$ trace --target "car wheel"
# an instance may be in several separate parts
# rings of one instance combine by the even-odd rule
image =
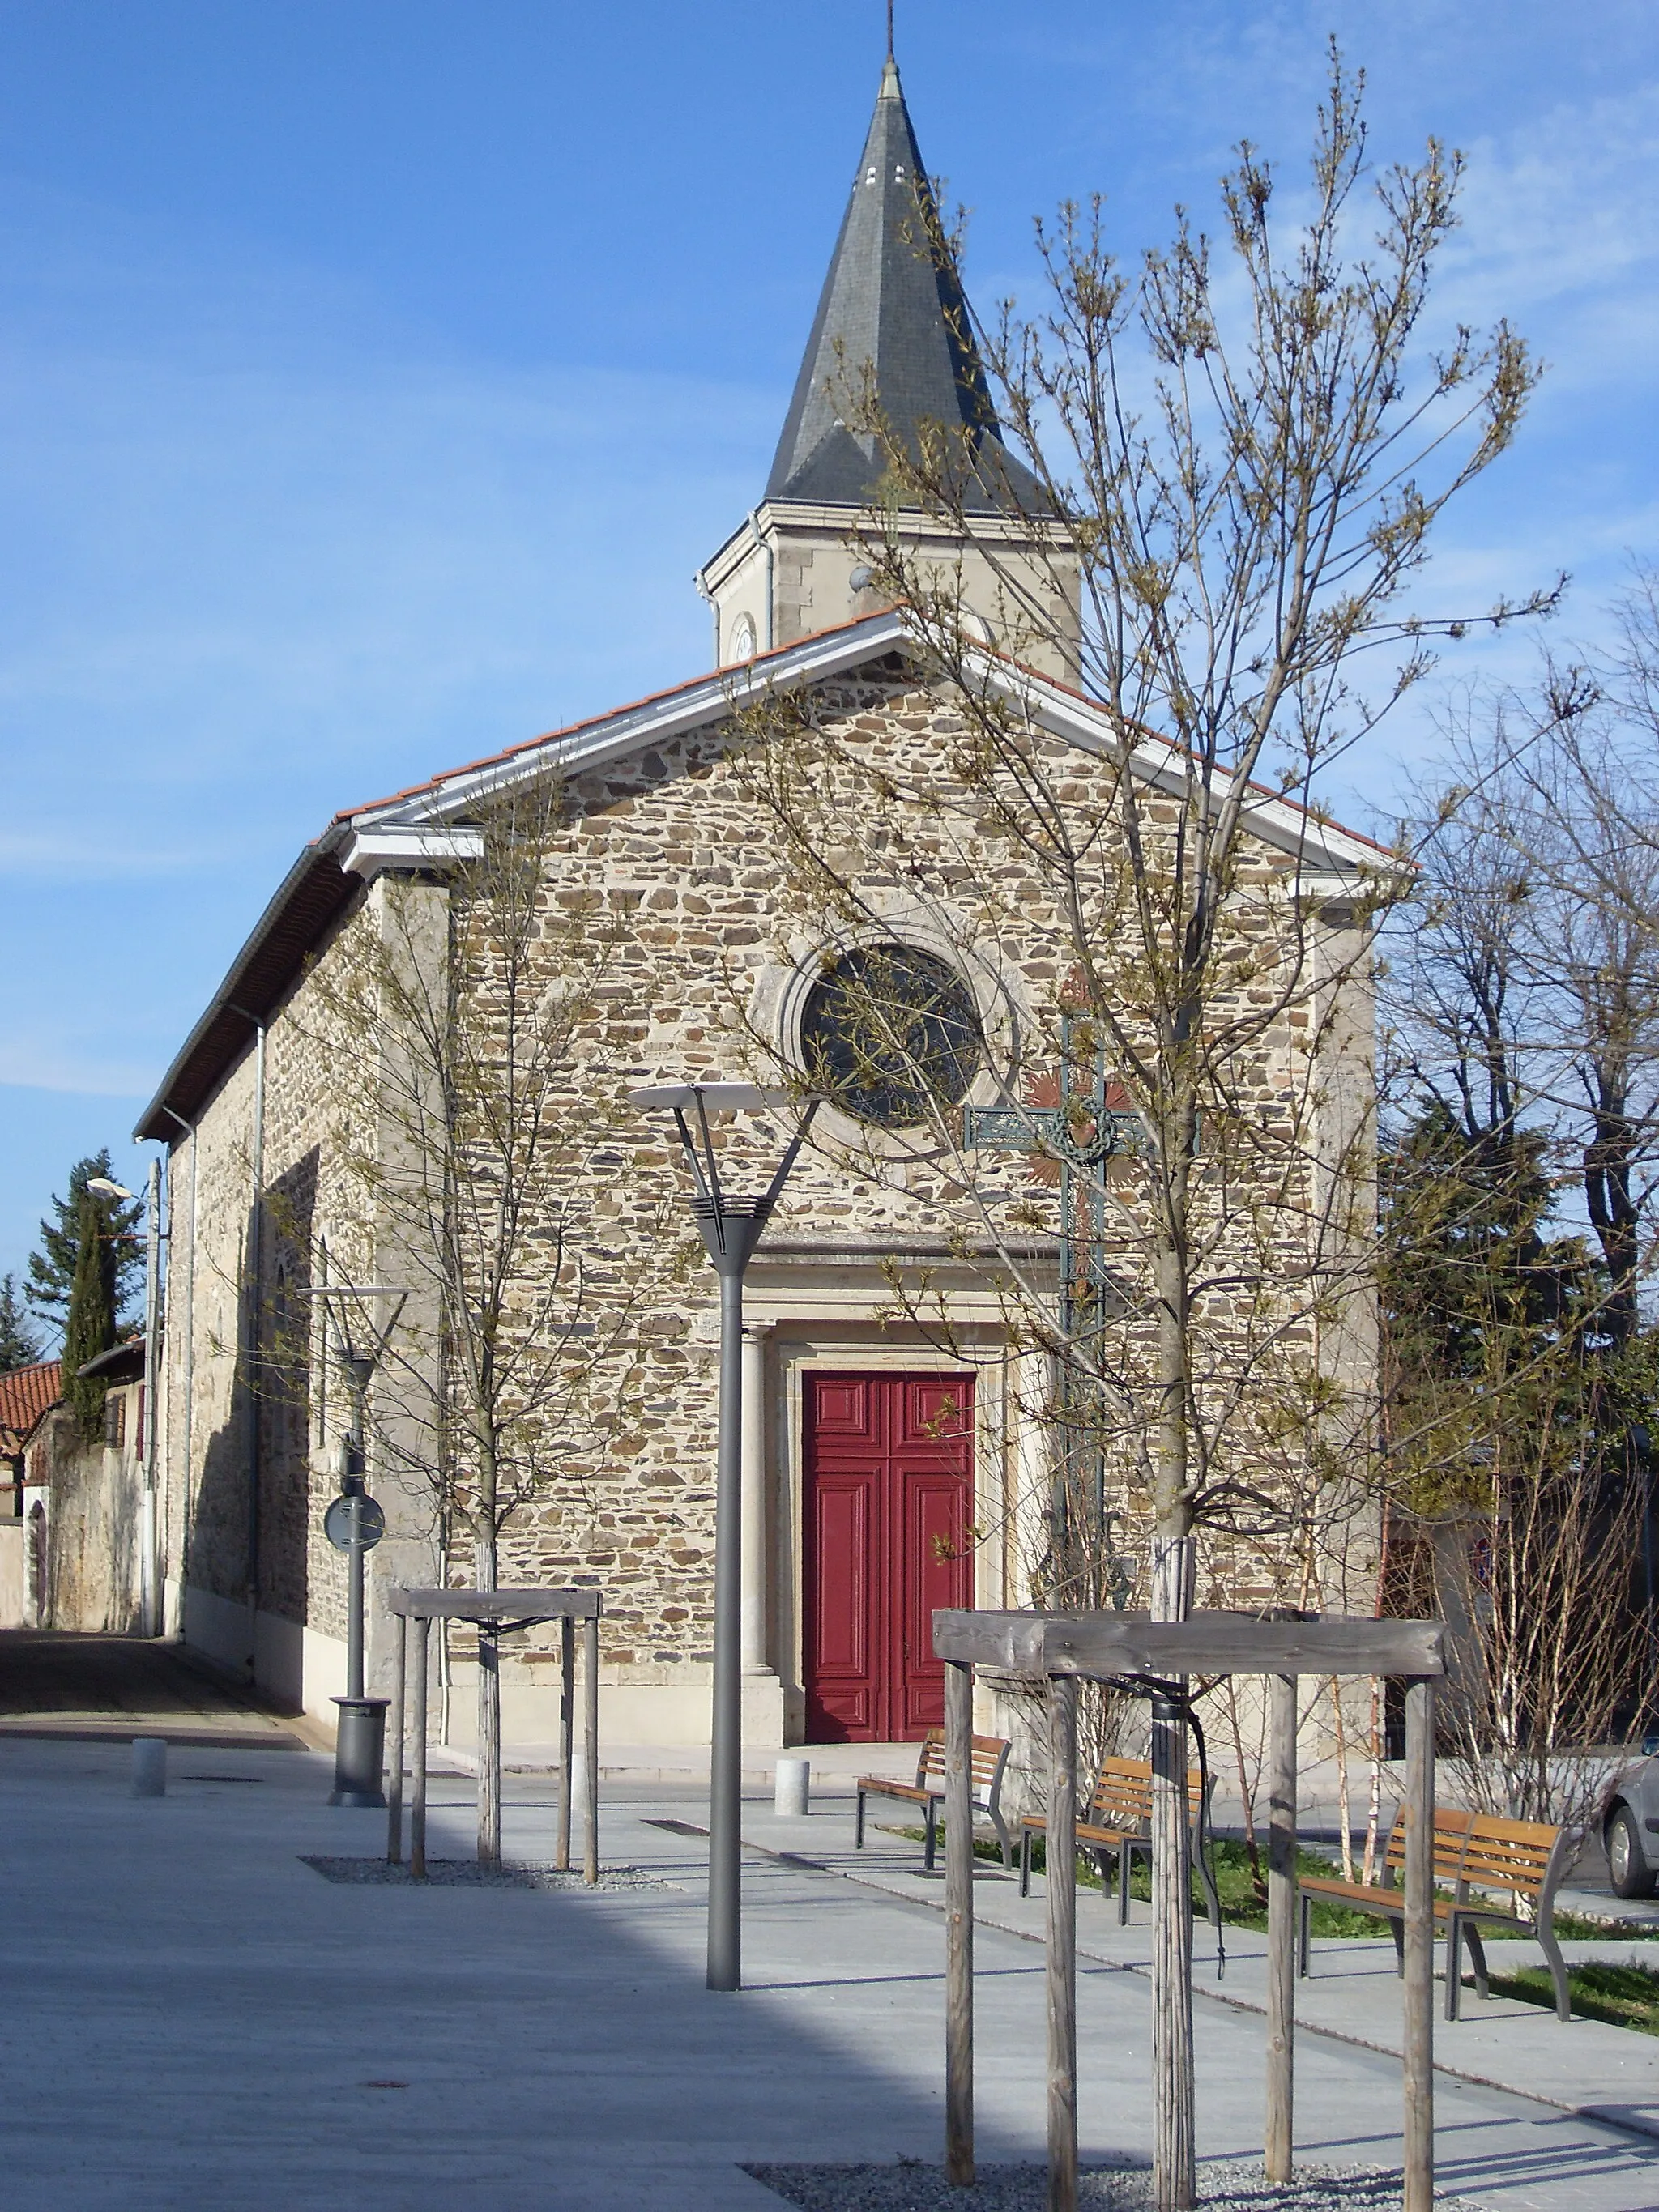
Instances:
[[[1652,1897],[1656,1890],[1656,1873],[1647,1864],[1634,1812],[1625,1803],[1615,1807],[1607,1824],[1605,1834],[1611,1886],[1615,1896],[1628,1899]]]

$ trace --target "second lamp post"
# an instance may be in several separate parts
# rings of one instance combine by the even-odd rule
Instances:
[[[738,1084],[710,1083],[653,1086],[633,1093],[630,1103],[648,1111],[672,1112],[693,1180],[692,1211],[720,1279],[720,1343],[715,1531],[715,1571],[707,1987],[726,1991],[741,1987],[740,1869],[742,1688],[742,1369],[743,1288],[745,1272],[809,1129],[819,1100],[806,1099],[805,1114],[764,1193],[757,1195],[734,1194],[722,1185],[708,1120],[710,1112],[769,1112],[801,1103],[791,1092]]]

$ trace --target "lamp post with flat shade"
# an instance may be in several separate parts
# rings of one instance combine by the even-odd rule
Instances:
[[[720,1346],[715,1534],[715,1572],[707,1987],[721,1991],[740,1988],[742,1388],[743,1285],[746,1270],[807,1133],[820,1099],[730,1082],[655,1085],[630,1094],[630,1103],[646,1111],[672,1113],[693,1180],[692,1211],[720,1283]],[[710,1113],[776,1111],[804,1104],[805,1113],[766,1190],[759,1196],[734,1194],[722,1184],[709,1127]]]
[[[365,1694],[365,1594],[367,1554],[385,1533],[385,1513],[367,1491],[367,1393],[410,1292],[404,1289],[378,1285],[354,1285],[342,1281],[301,1291],[300,1296],[320,1300],[335,1339],[333,1351],[347,1385],[347,1426],[341,1449],[340,1492],[325,1515],[325,1534],[349,1561],[346,1693],[331,1700],[339,1707],[332,1805],[367,1808],[385,1808],[381,1783],[386,1699]]]

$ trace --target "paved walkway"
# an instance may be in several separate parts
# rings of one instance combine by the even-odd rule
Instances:
[[[0,1929],[12,2078],[5,2119],[7,2212],[486,2212],[508,2203],[532,2212],[779,2212],[778,2200],[740,2170],[744,2160],[939,2159],[941,2131],[942,1932],[939,1914],[890,1838],[856,1881],[811,1864],[848,1856],[847,1807],[839,1802],[787,1835],[763,1802],[751,1807],[745,1881],[745,1991],[706,1992],[700,1802],[689,1791],[617,1783],[604,1793],[605,1860],[641,1867],[656,1887],[599,1893],[336,1886],[302,1856],[379,1853],[381,1817],[326,1807],[329,1762],[306,1750],[175,1748],[167,1798],[134,1800],[122,1745],[0,1740],[0,1857],[9,1906]],[[1445,2078],[1437,2096],[1442,2183],[1512,2212],[1631,2212],[1659,2204],[1659,2144],[1540,2102]],[[992,1879],[978,1949],[980,2156],[988,2162],[1042,2154],[1043,2052],[1042,1961]],[[1090,2156],[1147,2154],[1148,1984],[1091,1933],[1079,1999],[1082,2137]],[[1400,2066],[1382,2051],[1307,2032],[1299,2039],[1297,2139],[1305,2155],[1347,2162],[1397,2162]],[[1261,2022],[1234,2004],[1197,2007],[1202,2156],[1252,2155],[1261,2141]],[[524,1780],[510,1789],[505,1829],[510,1854],[550,1856],[551,1790]],[[471,1788],[458,1776],[434,1788],[434,1855],[466,1856],[473,1827]],[[1586,2033],[1544,2024],[1564,2052]],[[1243,1951],[1229,1975],[1246,1995]]]
[[[73,1634],[46,1631],[0,1631],[0,1735],[129,1741],[133,1734],[162,1735],[177,1742],[296,1744],[302,1739],[293,1723],[276,1714],[252,1692],[237,1689],[178,1644],[115,1635]]]
[[[1546,2009],[1509,1998],[1478,1998],[1468,1979],[1459,2021],[1436,2021],[1436,2066],[1447,2075],[1534,2097],[1580,2116],[1608,2120],[1659,2139],[1659,2039],[1585,2019],[1562,2025]],[[1401,1993],[1393,1941],[1316,1940],[1311,1975],[1297,1984],[1297,2022],[1326,2036],[1397,2057],[1402,2046]],[[787,1851],[830,1873],[943,1911],[943,1878],[922,1870],[921,1849],[888,1832],[869,1831],[865,1850],[853,1850],[850,1812],[834,1804],[805,1820],[781,1819],[759,1806],[750,1807],[745,1836],[760,1849]],[[1194,1992],[1205,2000],[1261,2015],[1266,2011],[1266,1937],[1252,1929],[1224,1928],[1224,1960],[1218,1962],[1215,1931],[1200,1922],[1194,1943]],[[1079,1954],[1102,1965],[1150,1975],[1150,1907],[1132,1901],[1130,1925],[1119,1926],[1115,1899],[1079,1890]],[[975,1920],[1041,1946],[1046,1911],[1040,1876],[1021,1899],[1017,1875],[1003,1874],[993,1864],[981,1868],[975,1884]],[[1627,1938],[1564,1942],[1568,1959],[1601,1959],[1659,1968],[1659,1942]],[[1498,1974],[1543,1961],[1535,1943],[1491,1937],[1487,1945],[1489,1965]]]

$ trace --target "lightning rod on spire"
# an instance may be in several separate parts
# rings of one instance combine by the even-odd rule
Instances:
[[[886,60],[890,63],[894,60],[894,0],[886,0]]]

